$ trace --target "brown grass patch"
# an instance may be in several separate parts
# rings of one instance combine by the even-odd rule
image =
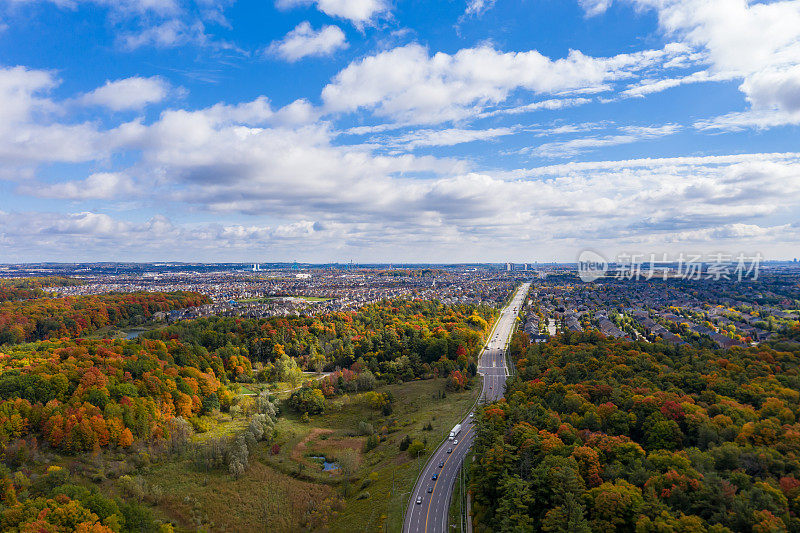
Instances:
[[[199,521],[209,531],[279,531],[301,531],[305,529],[314,510],[323,507],[322,502],[336,496],[335,489],[328,485],[299,480],[278,471],[253,458],[245,474],[238,479],[222,472],[200,473],[186,464],[174,464],[150,477],[153,482],[160,482],[165,489],[165,496],[159,506],[166,515],[177,522],[180,530],[193,531],[198,529]]]

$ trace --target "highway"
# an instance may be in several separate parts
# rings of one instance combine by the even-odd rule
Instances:
[[[464,458],[474,438],[472,419],[468,414],[461,422],[462,429],[453,441],[447,440],[434,452],[425,466],[410,497],[404,520],[403,531],[411,533],[440,533],[448,531],[447,523],[449,507],[454,483]],[[486,403],[493,402],[503,396],[505,383],[508,372],[506,367],[504,349],[509,338],[514,329],[516,317],[531,284],[526,282],[519,288],[509,305],[503,310],[480,358],[478,372],[483,375],[483,386],[481,394]],[[417,503],[417,498],[421,498],[421,503]]]

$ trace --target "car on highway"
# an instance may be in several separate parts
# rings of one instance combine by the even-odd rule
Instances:
[[[438,473],[434,473],[431,478],[432,480],[436,480],[438,477]]]
[[[449,448],[446,453],[449,454],[453,453],[452,452],[452,448]]]
[[[422,498],[420,495],[416,500],[416,504],[418,505],[422,503]]]
[[[441,461],[438,466],[439,468],[443,468],[444,464],[444,463],[445,462]]]
[[[431,485],[429,488],[428,486],[427,493],[429,493],[429,494],[433,492],[433,488]]]
[[[469,418],[474,418],[474,414],[472,411],[469,415]]]
[[[458,440],[454,440],[453,443],[453,445],[457,445],[458,444]]]

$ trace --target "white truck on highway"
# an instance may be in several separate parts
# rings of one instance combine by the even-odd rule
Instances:
[[[461,429],[461,424],[456,424],[453,429],[450,433],[449,438],[450,441],[453,441],[458,434],[460,433]]]

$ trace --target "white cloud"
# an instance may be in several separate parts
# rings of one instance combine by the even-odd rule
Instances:
[[[82,96],[79,101],[85,105],[95,105],[105,107],[113,111],[138,110],[150,104],[158,103],[164,100],[170,92],[170,86],[166,81],[157,76],[147,78],[139,77],[132,77],[114,81],[108,81],[102,86]]]
[[[451,146],[468,142],[489,140],[516,133],[514,128],[465,129],[452,128],[436,130],[416,130],[409,133],[392,138],[385,141],[389,145],[410,150],[419,147],[442,146]]]
[[[779,219],[797,213],[800,191],[800,154],[749,154],[727,156],[587,162],[529,169],[524,180],[491,173],[459,172],[426,178],[382,174],[380,180],[364,180],[358,176],[398,166],[389,159],[377,159],[370,165],[341,178],[342,165],[321,169],[298,184],[283,178],[283,186],[267,186],[275,169],[230,168],[222,180],[219,166],[204,179],[198,159],[187,164],[182,181],[169,180],[169,186],[190,186],[185,201],[214,208],[211,203],[228,198],[231,208],[258,215],[282,216],[281,222],[226,223],[224,211],[218,212],[219,223],[174,224],[162,214],[143,222],[122,221],[101,213],[0,213],[6,247],[18,257],[42,257],[42,249],[76,260],[102,259],[112,246],[120,257],[159,259],[233,259],[255,251],[290,260],[311,249],[315,257],[374,259],[469,260],[508,252],[510,244],[546,245],[555,254],[573,253],[583,245],[645,247],[646,251],[684,251],[691,245],[736,251],[789,252],[799,234]],[[233,133],[225,127],[217,136],[195,146],[198,151]],[[151,191],[163,201],[169,201],[163,190]],[[299,137],[287,139],[287,145],[297,142]],[[253,198],[237,198],[247,192]]]
[[[698,83],[728,81],[740,77],[735,73],[723,72],[711,74],[708,70],[694,72],[689,75],[675,78],[649,79],[645,79],[629,87],[621,93],[622,96],[629,97],[641,97],[683,85]]]
[[[586,12],[587,16],[591,16],[590,17],[599,15],[603,13],[611,6],[612,0],[578,0],[580,5]]]
[[[598,137],[591,137],[581,138],[564,141],[557,141],[545,143],[527,151],[535,156],[552,158],[570,156],[599,148],[632,143],[671,135],[680,131],[681,127],[675,124],[667,124],[659,127],[644,127],[628,126],[620,128],[621,134]]]
[[[228,43],[217,40],[207,33],[206,24],[214,24],[225,27],[231,27],[224,15],[224,9],[236,0],[0,0],[0,4],[16,7],[39,3],[49,3],[61,9],[76,10],[82,8],[96,11],[100,9],[107,10],[109,24],[114,25],[118,43],[130,50],[146,46],[153,46],[161,48],[180,46],[190,44],[215,47],[221,49],[235,49]],[[18,16],[19,9],[9,11],[11,16]]]
[[[800,113],[787,113],[782,111],[770,110],[750,110],[742,112],[735,112],[706,119],[697,121],[693,124],[696,129],[703,130],[719,130],[727,132],[739,131],[753,128],[763,130],[776,127],[790,125],[796,125],[800,124]]]
[[[137,123],[123,124],[111,130],[101,131],[95,123],[63,123],[56,120],[61,117],[62,106],[49,98],[48,93],[60,83],[49,71],[32,70],[22,67],[0,68],[0,100],[3,104],[0,108],[0,160],[6,168],[17,168],[47,162],[83,162],[104,158],[135,134]]]
[[[280,57],[292,63],[308,56],[330,56],[336,51],[348,47],[344,33],[339,27],[332,25],[323,26],[320,30],[316,31],[312,28],[309,22],[303,21],[280,41],[273,42],[267,49],[267,53]]]
[[[465,16],[476,15],[480,15],[494,6],[496,0],[467,0],[467,4],[465,12]]]
[[[744,73],[752,73],[778,65],[796,64],[800,57],[800,2],[793,0],[768,3],[757,3],[746,0],[630,0],[639,6],[658,10],[660,27],[671,34],[682,36],[688,43],[707,49],[716,70],[722,71],[738,71]]]
[[[530,104],[508,108],[499,109],[482,113],[479,117],[486,117],[500,115],[510,115],[526,113],[542,110],[557,110],[586,104],[592,102],[590,98],[572,98],[550,99],[534,102]]]
[[[180,10],[179,4],[174,0],[5,0],[6,3],[13,5],[18,5],[49,2],[61,8],[72,9],[76,9],[83,5],[93,5],[113,9],[121,13],[129,13],[143,14],[148,13],[162,15],[172,15],[178,13]]]
[[[281,9],[288,9],[297,6],[315,4],[318,10],[330,16],[342,18],[349,20],[354,24],[359,27],[366,23],[370,23],[378,16],[388,12],[390,7],[386,0],[276,0],[276,6]]]
[[[205,32],[205,26],[199,20],[191,24],[177,19],[172,19],[148,27],[136,32],[125,32],[120,35],[120,41],[126,49],[132,50],[147,46],[152,46],[158,48],[167,48],[191,44],[204,45],[208,43],[209,38]]]
[[[124,174],[104,172],[91,174],[85,179],[47,185],[39,184],[21,186],[18,192],[29,195],[44,198],[55,198],[73,200],[98,199],[113,199],[134,194],[138,191],[131,179]]]
[[[653,9],[658,13],[660,27],[671,36],[677,36],[693,47],[700,47],[707,52],[712,74],[736,75],[744,80],[740,88],[751,105],[752,113],[740,113],[719,118],[716,122],[720,128],[730,124],[733,129],[748,126],[765,127],[798,123],[796,103],[792,96],[798,86],[798,66],[800,62],[800,0],[790,0],[765,3],[746,0],[629,0],[639,7]]]
[[[381,52],[352,63],[338,74],[321,92],[328,112],[343,112],[366,109],[377,115],[408,123],[434,123],[464,118],[481,112],[485,106],[502,102],[517,88],[537,94],[549,94],[598,86],[607,81],[629,78],[636,72],[652,67],[685,52],[685,47],[670,44],[662,50],[650,50],[604,58],[592,58],[572,49],[566,58],[552,60],[533,50],[525,52],[500,52],[488,46],[463,49],[452,55],[440,52],[430,56],[427,50],[417,43]]]
[[[739,88],[746,96],[752,108],[743,112],[736,112],[696,122],[695,127],[702,130],[713,129],[731,131],[752,128],[764,129],[780,126],[800,124],[800,64],[790,67],[764,70],[747,76]]]
[[[800,112],[800,63],[789,67],[764,70],[747,77],[740,87],[745,94],[753,109],[767,109],[793,113]]]

